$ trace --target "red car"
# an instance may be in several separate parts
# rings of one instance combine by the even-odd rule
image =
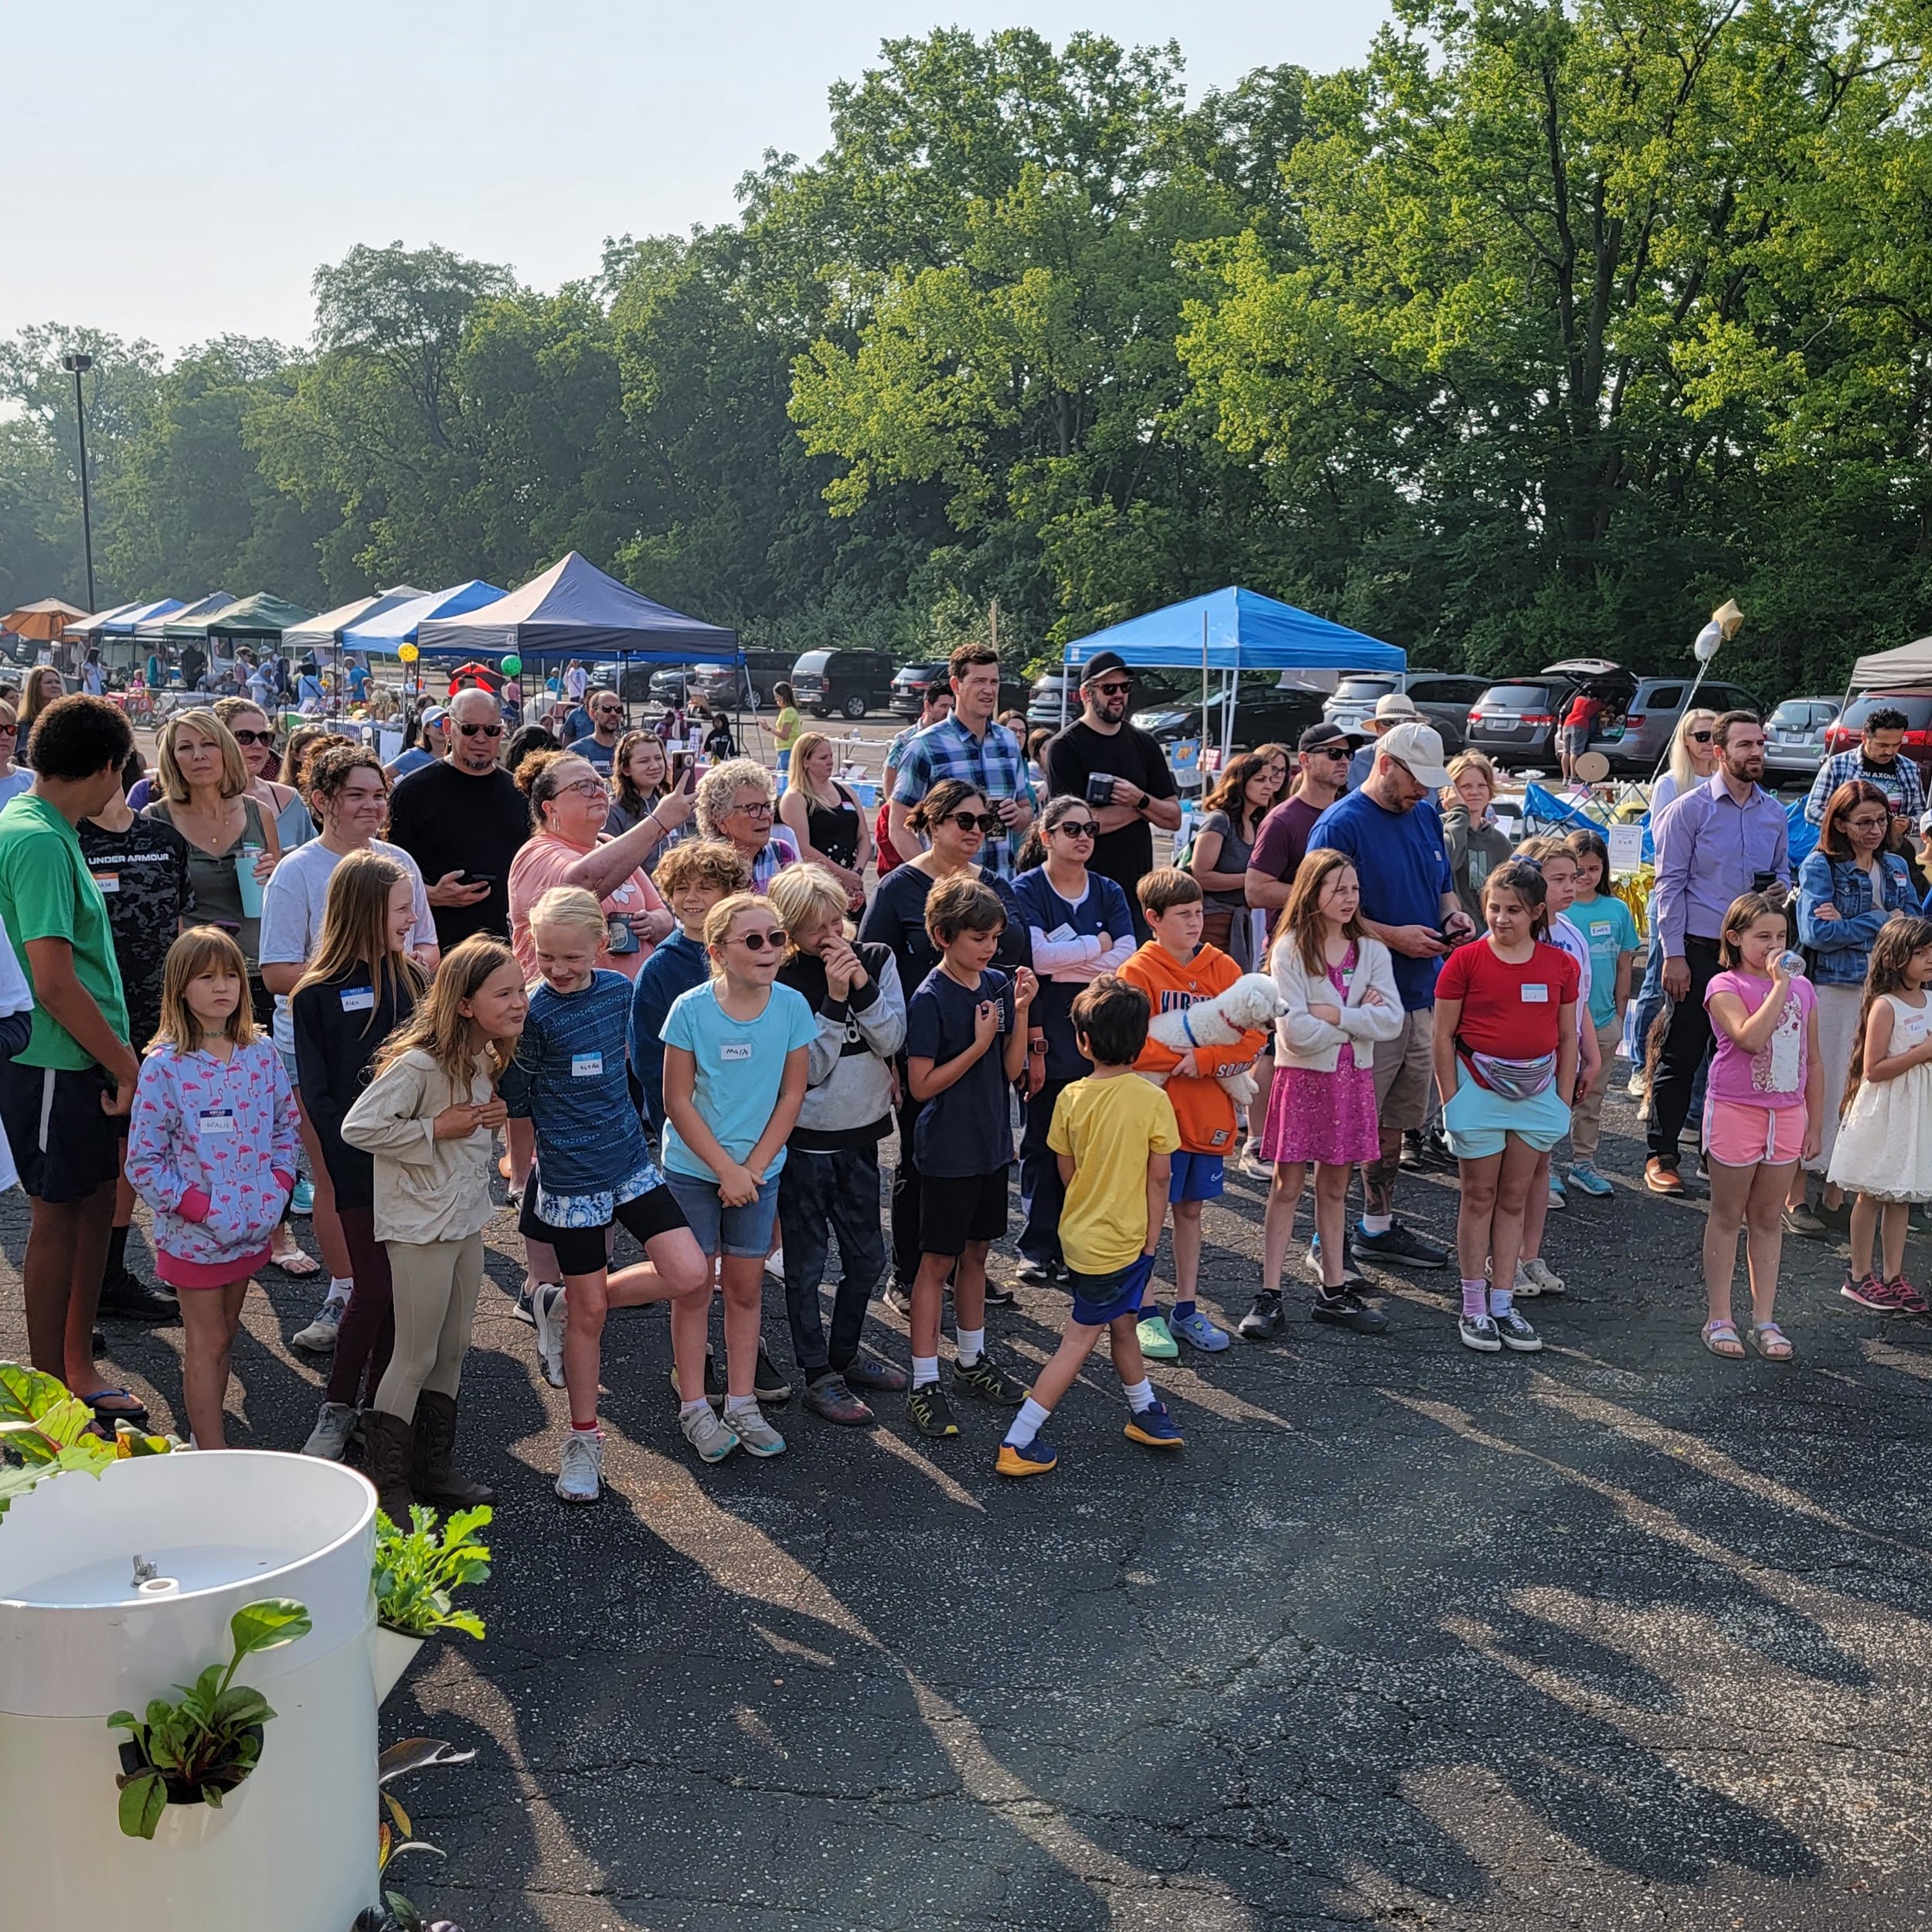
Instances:
[[[1824,733],[1823,745],[1827,758],[1855,747],[1861,739],[1866,719],[1874,711],[1889,709],[1903,714],[1906,726],[1902,750],[1922,770],[1932,770],[1932,689],[1871,691],[1856,697]]]

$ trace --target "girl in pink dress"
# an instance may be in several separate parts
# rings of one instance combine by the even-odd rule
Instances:
[[[1362,1302],[1345,1274],[1345,1202],[1352,1165],[1377,1158],[1379,1139],[1372,1067],[1375,1044],[1402,1031],[1403,1012],[1388,948],[1362,924],[1359,878],[1351,859],[1339,850],[1311,850],[1299,869],[1270,953],[1271,969],[1285,1009],[1277,1022],[1276,1072],[1261,1141],[1261,1154],[1275,1168],[1264,1220],[1263,1287],[1240,1332],[1257,1339],[1278,1328],[1280,1281],[1306,1167],[1315,1165],[1315,1220],[1319,1241],[1321,1285],[1312,1312],[1315,1319],[1370,1334],[1386,1328],[1386,1318]]]
[[[297,1111],[280,1053],[254,1022],[246,963],[233,938],[215,927],[196,927],[177,937],[165,960],[158,1031],[144,1060],[133,1103],[126,1171],[129,1182],[152,1210],[158,1275],[179,1293],[185,1336],[184,1403],[194,1444],[204,1451],[224,1447],[223,1406],[231,1349],[251,1274],[270,1262],[271,1237],[293,1187],[300,1146]]]

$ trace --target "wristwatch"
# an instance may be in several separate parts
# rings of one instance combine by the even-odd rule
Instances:
[[[1136,808],[1137,813],[1145,813],[1151,804],[1151,796],[1144,791],[1141,792]]]

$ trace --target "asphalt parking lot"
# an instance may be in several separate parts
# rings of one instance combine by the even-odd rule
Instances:
[[[478,1748],[477,1764],[415,1783],[418,1832],[447,1852],[392,1876],[470,1931],[880,1932],[954,1927],[1260,1932],[1327,1923],[1436,1927],[1866,1927],[1925,1919],[1930,1560],[1917,1499],[1932,1332],[1840,1301],[1831,1249],[1791,1243],[1784,1311],[1800,1352],[1793,1367],[1720,1362],[1697,1347],[1699,1207],[1624,1192],[1552,1217],[1551,1259],[1573,1292],[1531,1308],[1551,1345],[1537,1358],[1480,1358],[1456,1345],[1444,1277],[1381,1280],[1391,1332],[1369,1341],[1293,1324],[1281,1342],[1155,1370],[1188,1447],[1162,1461],[1130,1444],[1104,1359],[1056,1419],[1061,1471],[1021,1485],[992,1475],[998,1418],[971,1409],[958,1443],[927,1444],[903,1422],[847,1434],[786,1408],[787,1456],[700,1471],[682,1451],[668,1400],[665,1324],[648,1311],[614,1321],[606,1339],[610,1495],[598,1509],[566,1512],[549,1489],[564,1413],[510,1307],[515,1236],[499,1216],[464,1410],[471,1463],[500,1487],[485,1641],[432,1647],[385,1706],[384,1738],[425,1733]],[[318,1400],[317,1369],[287,1347],[312,1293],[271,1277],[250,1303],[231,1400],[240,1444],[298,1445]],[[1239,1178],[1209,1221],[1206,1299],[1236,1315],[1256,1274],[1260,1188]],[[179,1331],[114,1328],[112,1362],[170,1420]],[[1060,1298],[1026,1289],[994,1329],[1009,1359],[1037,1362],[1056,1337]],[[0,1352],[22,1345],[15,1266],[25,1223],[17,1195],[0,1204]],[[1446,1235],[1455,1206],[1452,1174],[1404,1183],[1412,1217]],[[903,1359],[903,1325],[882,1313],[870,1338]],[[1634,1172],[1635,1145],[1611,1138],[1607,1165]]]

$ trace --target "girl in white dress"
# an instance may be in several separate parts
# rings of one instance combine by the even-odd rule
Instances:
[[[1910,1205],[1932,1199],[1932,1009],[1926,991],[1932,984],[1932,920],[1896,916],[1884,925],[1872,947],[1838,1138],[1829,1164],[1828,1179],[1857,1194],[1850,1223],[1850,1260],[1841,1294],[1861,1305],[1885,1312],[1924,1313],[1927,1301],[1902,1273]],[[1872,1270],[1874,1232],[1880,1235],[1882,1273]]]

